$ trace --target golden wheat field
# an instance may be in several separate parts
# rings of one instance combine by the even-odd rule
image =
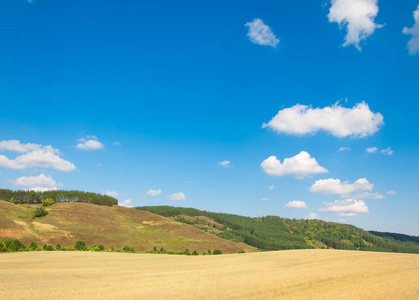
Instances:
[[[253,253],[210,256],[178,256],[147,254],[106,253],[88,252],[31,252],[13,253],[0,255],[0,299],[419,299],[419,255],[328,250],[292,250],[276,252]]]

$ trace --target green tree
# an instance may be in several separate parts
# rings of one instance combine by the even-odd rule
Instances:
[[[85,242],[83,241],[77,241],[74,247],[75,250],[78,251],[86,251],[88,250]]]
[[[45,200],[44,200],[42,204],[44,207],[53,205],[55,203],[53,199],[47,199]]]
[[[8,250],[6,246],[3,242],[0,241],[0,252],[7,252]]]
[[[35,210],[33,217],[33,219],[37,218],[38,217],[42,217],[47,215],[49,213],[42,207],[37,207]]]

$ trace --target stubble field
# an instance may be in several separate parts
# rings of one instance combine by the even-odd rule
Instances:
[[[419,255],[327,250],[292,250],[276,252],[253,253],[210,256],[178,256],[143,254],[81,252],[28,252],[4,254],[0,255],[0,299],[203,299],[419,299]]]

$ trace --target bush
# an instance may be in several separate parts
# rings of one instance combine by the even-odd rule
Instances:
[[[40,250],[36,242],[33,242],[29,245],[28,250],[31,251],[36,251]]]
[[[8,250],[8,251],[13,252],[27,251],[27,248],[23,243],[16,239],[17,240],[6,240],[4,243]]]
[[[45,251],[53,251],[54,249],[52,245],[48,244],[44,244],[43,249]]]
[[[56,244],[55,250],[57,251],[61,251],[62,249],[61,245],[60,244]]]
[[[192,255],[199,255],[197,251],[195,249],[192,253]]]
[[[135,252],[134,248],[126,246],[125,245],[122,249],[123,252],[135,253]]]
[[[0,242],[0,252],[7,252],[7,248],[5,244],[2,242]]]
[[[38,217],[42,217],[47,215],[49,213],[42,207],[37,207],[35,210],[33,217],[33,219],[37,218]]]
[[[217,249],[216,248],[213,252],[214,255],[218,255],[222,254],[222,251]]]
[[[83,241],[77,241],[74,247],[75,250],[78,251],[87,251],[87,247],[85,242]]]
[[[53,199],[47,199],[45,200],[44,200],[42,204],[44,207],[52,205],[55,203]]]

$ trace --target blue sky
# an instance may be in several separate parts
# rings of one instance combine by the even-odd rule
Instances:
[[[101,1],[1,0],[0,5],[0,187],[14,189],[74,189],[115,195],[121,203],[129,206],[152,205],[173,205],[253,216],[270,215],[293,218],[312,218],[349,223],[370,230],[388,231],[419,235],[418,158],[419,7],[419,1],[360,0],[306,1],[211,1]]]

